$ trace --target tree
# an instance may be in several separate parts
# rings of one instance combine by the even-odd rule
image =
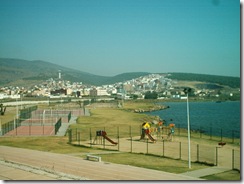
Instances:
[[[145,94],[144,100],[145,99],[157,99],[158,98],[158,94],[154,91],[153,92],[149,91],[148,90]]]
[[[3,106],[3,104],[0,104],[0,110],[1,108],[0,113],[1,115],[5,115],[4,114],[6,110],[6,107]]]
[[[135,100],[136,99],[138,99],[138,95],[134,94],[133,95],[132,93],[131,98]]]

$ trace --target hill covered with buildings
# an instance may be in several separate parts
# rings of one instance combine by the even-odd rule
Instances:
[[[231,77],[199,74],[179,73],[161,73],[153,74],[145,72],[125,73],[112,77],[100,76],[91,74],[77,70],[67,68],[43,61],[30,61],[14,59],[8,59],[0,58],[1,71],[0,74],[0,99],[9,98],[32,97],[40,97],[55,98],[59,97],[80,98],[87,97],[94,98],[107,97],[113,99],[120,98],[129,99],[148,98],[167,99],[169,98],[180,99],[185,97],[183,90],[188,87],[192,88],[192,92],[190,96],[197,99],[207,99],[212,98],[218,100],[240,100],[240,78],[236,77]]]
[[[131,79],[148,74],[147,72],[138,72],[126,73],[118,75],[111,77],[92,74],[78,70],[76,70],[65,67],[48,62],[44,61],[36,60],[37,61],[32,61],[17,59],[4,58],[0,58],[0,86],[12,85],[16,85],[21,86],[28,84],[29,85],[39,83],[47,80],[51,78],[56,79],[60,77],[59,73],[61,74],[61,78],[69,81],[74,82],[80,81],[84,84],[89,85],[99,85],[108,84]]]

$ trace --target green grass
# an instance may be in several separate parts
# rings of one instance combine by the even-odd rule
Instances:
[[[120,136],[123,137],[128,137],[129,127],[131,126],[135,127],[133,129],[135,130],[137,134],[139,134],[140,126],[143,122],[143,119],[148,118],[148,115],[142,114],[138,114],[131,112],[126,111],[122,109],[108,108],[98,108],[94,109],[91,109],[91,116],[82,116],[77,119],[77,124],[73,124],[69,127],[74,130],[77,129],[84,132],[85,130],[85,134],[83,134],[83,138],[85,137],[84,136],[89,138],[89,135],[84,135],[90,131],[89,129],[93,129],[92,132],[96,130],[104,129],[104,127],[106,127],[106,131],[110,134],[117,134],[117,127],[121,128],[120,129]]]
[[[129,111],[134,111],[136,109],[142,109],[147,110],[152,108],[156,105],[153,104],[158,102],[155,100],[133,100],[131,101],[127,101],[123,103],[123,108]]]
[[[149,118],[149,116],[144,114],[138,114],[131,112],[126,111],[122,109],[104,108],[95,108],[97,109],[92,109],[90,110],[91,114],[91,116],[82,116],[78,118],[77,122],[80,127],[88,127],[88,128],[96,126],[108,126],[108,125],[112,126],[117,125],[115,126],[126,125],[126,126],[133,125],[141,125],[144,118]]]
[[[217,174],[206,176],[201,178],[208,180],[215,181],[240,181],[241,179],[240,172],[235,170],[230,170],[232,171],[229,171]]]
[[[103,150],[94,148],[90,148],[83,146],[73,145],[68,143],[68,137],[45,136],[45,137],[41,136],[38,136],[34,137],[0,137],[0,145],[3,146],[7,146],[21,148],[36,150],[41,151],[56,153],[67,154],[72,154],[79,155],[89,153],[99,153],[106,152],[106,150]]]
[[[36,136],[38,137],[0,137],[0,145],[9,146],[20,148],[24,148],[29,149],[43,151],[57,153],[67,154],[71,153],[84,152],[88,152],[92,149],[77,147],[79,146],[73,146],[69,144],[68,143],[68,138],[66,137],[58,137],[50,136],[40,137]]]
[[[174,173],[181,173],[194,170],[206,168],[207,166],[203,164],[196,163],[192,163],[192,169],[188,169],[188,163],[187,161],[172,159],[167,158],[159,156],[143,154],[133,153],[123,153],[117,154],[119,153],[115,154],[108,154],[110,155],[105,154],[99,155],[102,157],[102,161],[115,163],[120,164],[130,165],[140,167],[151,169],[153,169],[163,171]]]
[[[2,125],[10,121],[13,121],[16,116],[16,107],[12,107],[8,106],[6,108],[5,114],[0,116],[0,121]]]

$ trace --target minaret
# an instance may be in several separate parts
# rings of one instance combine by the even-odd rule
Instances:
[[[60,81],[61,77],[61,70],[57,71],[59,72],[58,74],[58,78]]]

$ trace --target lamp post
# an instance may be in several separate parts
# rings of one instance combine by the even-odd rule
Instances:
[[[191,150],[190,135],[190,128],[189,113],[189,106],[188,95],[191,91],[191,88],[186,88],[185,87],[184,92],[187,96],[187,116],[188,130],[188,164],[190,170],[191,167]]]

